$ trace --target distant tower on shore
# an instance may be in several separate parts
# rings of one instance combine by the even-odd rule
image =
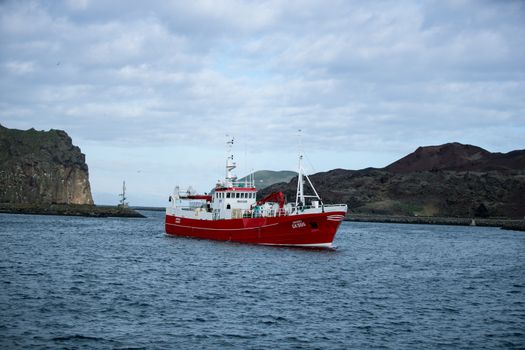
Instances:
[[[127,197],[126,196],[126,188],[125,181],[123,181],[122,192],[123,193],[119,194],[119,197],[121,197],[120,201],[118,206],[121,207],[127,207],[128,205],[128,203],[126,201]]]

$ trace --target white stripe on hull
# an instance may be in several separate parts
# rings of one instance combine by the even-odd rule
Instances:
[[[327,220],[330,221],[336,221],[338,222],[343,221],[344,217],[344,215],[329,215],[328,217],[327,215]]]
[[[278,225],[280,223],[274,223],[266,225],[258,226],[254,227],[236,228],[212,228],[204,227],[190,226],[171,223],[166,223],[166,225],[175,226],[177,227],[188,228],[203,230],[222,231],[233,231],[252,230],[269,227]]]
[[[260,245],[277,246],[281,246],[300,247],[311,247],[328,248],[332,248],[332,243],[325,243],[305,244],[283,244],[265,243],[256,243]]]

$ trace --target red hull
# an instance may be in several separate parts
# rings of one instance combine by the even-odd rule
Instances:
[[[173,235],[227,241],[256,244],[295,246],[330,247],[337,230],[346,212],[341,211],[276,217],[252,218],[221,220],[198,220],[166,215],[165,224],[166,234]]]

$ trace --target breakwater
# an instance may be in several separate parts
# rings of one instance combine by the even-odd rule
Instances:
[[[348,213],[345,220],[349,221],[364,222],[396,223],[413,224],[451,225],[466,226],[477,226],[500,227],[504,229],[523,231],[525,231],[525,220],[501,218],[468,218],[446,217],[404,216],[372,215]]]
[[[96,217],[131,217],[142,218],[144,216],[135,210],[127,207],[109,206],[84,205],[70,204],[43,204],[39,205],[35,204],[22,204],[0,203],[0,213],[25,214],[50,215],[75,216]]]

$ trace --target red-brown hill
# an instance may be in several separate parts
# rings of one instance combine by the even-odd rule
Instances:
[[[457,142],[434,146],[420,147],[415,151],[384,168],[387,171],[398,173],[407,173],[417,171],[450,170],[461,171],[480,171],[503,170],[525,170],[525,150],[514,151],[507,153],[492,153],[482,148],[475,146],[462,144]]]
[[[310,177],[324,201],[328,203],[347,203],[351,212],[367,214],[466,217],[500,217],[523,218],[525,214],[525,150],[519,150],[506,153],[493,153],[476,146],[452,143],[438,146],[420,147],[414,152],[382,169],[371,168],[359,170],[337,169],[312,175]],[[296,177],[288,183],[275,184],[261,191],[262,196],[274,191],[283,191],[289,200],[295,198]]]

